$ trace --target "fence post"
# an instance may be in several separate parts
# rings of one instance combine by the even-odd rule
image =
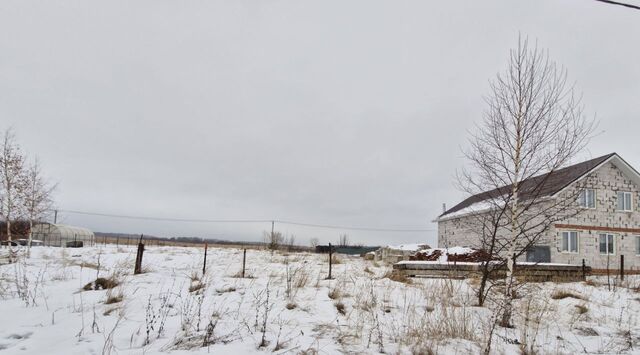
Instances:
[[[585,259],[582,259],[582,279],[585,280],[586,280],[586,268]]]
[[[624,255],[620,255],[620,276],[621,280],[624,280]]]
[[[243,256],[242,273],[242,278],[246,277],[245,276],[246,257],[246,247],[243,252]]]
[[[204,250],[204,254],[203,269],[202,273],[204,277],[206,271],[207,255],[208,245],[205,241]]]
[[[328,279],[332,279],[332,246],[330,242],[329,244],[329,272]]]
[[[119,247],[119,234],[116,238],[116,247]]]
[[[136,259],[134,271],[134,274],[138,274],[142,273],[142,269],[141,267],[143,256],[144,248],[143,239],[143,235],[141,235],[140,240],[138,244],[137,254]]]

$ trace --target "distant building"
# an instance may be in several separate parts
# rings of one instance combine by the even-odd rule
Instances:
[[[42,223],[34,225],[32,232],[32,239],[42,241],[43,245],[47,246],[68,247],[95,246],[95,234],[90,230],[85,228],[60,224]]]

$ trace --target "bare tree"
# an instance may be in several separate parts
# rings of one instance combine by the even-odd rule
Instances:
[[[32,232],[34,223],[46,216],[53,206],[53,201],[52,196],[56,186],[48,183],[44,177],[37,157],[32,164],[26,171],[26,183],[23,192],[23,199],[25,207],[25,213],[29,221],[28,256],[30,253],[33,233]]]
[[[267,246],[268,249],[273,251],[279,249],[280,247],[283,243],[285,238],[281,232],[273,231],[275,232],[265,232],[264,234],[265,242]]]
[[[10,248],[12,239],[11,226],[11,222],[18,217],[24,212],[24,205],[21,199],[25,186],[26,181],[24,163],[24,157],[19,146],[15,141],[15,136],[12,130],[8,129],[4,133],[2,137],[0,156],[0,216],[5,220],[7,228],[7,239]]]
[[[295,235],[293,234],[291,234],[287,240],[286,242],[288,251],[292,251],[295,246]]]
[[[485,98],[488,108],[484,113],[482,122],[475,128],[470,140],[470,148],[463,153],[470,162],[470,169],[462,171],[458,177],[459,186],[466,192],[475,195],[481,193],[483,200],[473,212],[475,222],[473,227],[481,236],[482,247],[492,256],[503,256],[506,269],[504,301],[502,306],[501,325],[510,327],[511,321],[515,261],[531,247],[537,245],[554,223],[572,213],[578,213],[575,207],[576,196],[571,193],[552,200],[546,199],[544,187],[554,172],[567,165],[585,147],[594,128],[594,122],[584,118],[581,101],[574,93],[573,87],[567,84],[567,72],[550,59],[547,52],[529,44],[527,39],[519,39],[517,48],[511,50],[508,67],[505,73],[499,74],[490,84],[491,94]],[[485,261],[478,303],[483,304],[486,291],[485,286],[492,267]]]
[[[314,237],[310,239],[310,246],[315,250],[316,247],[319,243],[319,239]]]
[[[338,245],[342,247],[345,247],[349,245],[349,236],[345,233],[346,234],[341,234],[339,237],[339,243]]]

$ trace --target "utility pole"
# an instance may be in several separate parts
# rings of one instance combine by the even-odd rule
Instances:
[[[271,231],[271,235],[273,236],[274,230],[274,225],[275,221],[272,221]]]

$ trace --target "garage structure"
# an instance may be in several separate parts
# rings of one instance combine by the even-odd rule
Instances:
[[[40,223],[33,226],[32,233],[32,239],[42,241],[43,245],[47,246],[66,247],[72,247],[95,246],[95,236],[93,232],[87,228],[58,224],[44,223]]]

